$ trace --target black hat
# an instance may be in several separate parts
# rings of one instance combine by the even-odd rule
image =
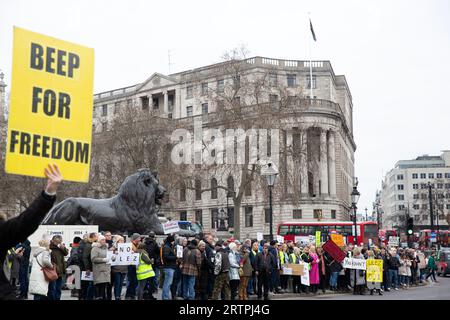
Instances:
[[[75,238],[74,236],[73,243],[77,244],[81,242],[82,239],[80,237],[76,236]]]
[[[224,242],[222,240],[218,240],[220,241],[217,241],[215,246],[217,246],[222,247]]]
[[[191,240],[191,244],[195,246],[199,245],[198,244],[198,241],[196,239],[192,239],[194,240]]]
[[[271,240],[270,243],[271,246],[275,245],[277,242],[276,240]]]
[[[174,240],[175,242],[175,239],[173,235],[169,235],[168,237],[167,235],[166,241],[169,243],[173,242]]]

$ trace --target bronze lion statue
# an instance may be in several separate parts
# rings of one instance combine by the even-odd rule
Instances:
[[[160,235],[164,234],[162,225],[159,220],[157,214],[159,207],[164,196],[165,190],[159,183],[157,177],[157,173],[147,169],[140,169],[138,172],[127,177],[121,185],[117,195],[111,198],[105,199],[77,198],[68,198],[53,207],[44,220],[42,224],[48,225],[52,224],[65,225],[98,225],[100,230],[104,231],[108,230],[114,233],[126,233],[131,234],[135,232],[145,235],[152,231]]]

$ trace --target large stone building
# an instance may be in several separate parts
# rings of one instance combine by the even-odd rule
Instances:
[[[379,196],[379,202],[381,206],[383,228],[388,229],[392,228],[405,229],[406,220],[408,215],[414,219],[415,230],[431,228],[429,185],[431,186],[431,200],[433,211],[433,223],[435,228],[438,224],[440,229],[447,230],[449,226],[448,222],[448,218],[450,211],[450,151],[443,151],[442,155],[438,156],[434,156],[424,155],[412,160],[401,160],[397,162],[394,168],[387,173],[382,183],[382,189]]]
[[[247,90],[241,90],[233,96],[233,100],[250,108],[255,103],[282,103],[284,92],[290,98],[300,98],[294,103],[298,110],[283,118],[282,149],[293,145],[294,153],[299,140],[303,140],[302,156],[291,155],[284,159],[286,171],[300,174],[301,178],[295,182],[299,188],[284,188],[285,193],[297,192],[300,200],[295,203],[282,195],[274,197],[274,233],[279,222],[290,221],[347,220],[354,173],[354,154],[356,147],[353,135],[353,110],[352,97],[344,75],[335,75],[330,61],[312,61],[313,76],[310,80],[310,61],[285,60],[256,57],[235,62],[240,65],[240,73],[238,77],[225,69],[226,62],[168,75],[155,73],[143,82],[132,86],[94,94],[94,133],[107,132],[111,121],[122,107],[131,106],[138,112],[155,112],[168,121],[175,122],[182,126],[190,127],[195,118],[201,118],[205,127],[220,107],[220,101],[216,98],[230,87],[264,78],[268,87],[255,102]],[[171,195],[177,194],[176,204],[165,214],[183,220],[200,221],[206,231],[223,230],[232,225],[232,211],[226,191],[220,189],[215,192],[205,192],[199,195],[193,190],[183,190],[183,194],[171,191]],[[255,237],[257,232],[269,235],[268,206],[267,198],[262,192],[250,191],[242,198],[240,232],[241,237]],[[228,183],[239,185],[240,177],[237,171],[228,177],[211,177],[211,184],[217,184],[217,179],[222,178]],[[220,220],[220,213],[225,211],[230,213],[227,221]]]

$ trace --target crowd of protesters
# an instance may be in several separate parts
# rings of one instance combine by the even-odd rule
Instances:
[[[9,264],[11,286],[21,285],[17,297],[25,299],[28,291],[37,299],[60,300],[66,268],[75,264],[88,275],[92,273],[93,281],[81,281],[81,290],[73,290],[72,295],[82,300],[120,300],[124,297],[128,300],[153,300],[158,290],[162,289],[162,299],[209,300],[248,300],[250,295],[260,299],[268,299],[270,294],[292,293],[305,295],[332,292],[352,292],[356,294],[370,294],[387,292],[416,286],[425,281],[436,282],[436,255],[433,251],[425,255],[422,251],[408,248],[354,246],[350,244],[343,249],[347,256],[356,259],[383,259],[383,282],[374,287],[366,282],[365,270],[346,269],[319,246],[297,244],[291,241],[284,243],[260,241],[248,239],[242,242],[232,239],[215,241],[212,235],[207,235],[202,239],[189,239],[168,235],[160,246],[154,234],[145,237],[134,233],[130,238],[132,251],[139,254],[139,265],[109,265],[107,251],[117,251],[118,245],[125,242],[124,237],[104,231],[102,234],[92,233],[72,240],[70,256],[61,236],[54,236],[50,241],[41,240],[31,259],[31,273],[28,286],[21,278],[23,268],[28,268],[29,243],[20,244],[9,250],[6,260]],[[283,275],[283,266],[300,263],[307,264],[309,272],[309,285],[303,284],[299,275]],[[52,281],[46,279],[41,270],[54,264],[58,278]]]

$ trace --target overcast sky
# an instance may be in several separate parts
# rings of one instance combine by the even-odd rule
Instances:
[[[365,206],[371,211],[376,189],[380,189],[382,176],[401,159],[411,159],[423,154],[438,155],[445,149],[450,149],[450,103],[443,93],[450,92],[450,0],[368,1],[357,0],[235,1],[218,0],[186,1],[97,1],[48,1],[0,0],[0,68],[5,74],[5,80],[10,83],[12,53],[12,33],[14,25],[51,36],[95,48],[95,92],[105,91],[142,82],[154,72],[169,73],[168,53],[170,49],[172,73],[218,62],[225,51],[243,44],[250,50],[250,54],[275,58],[305,60],[309,59],[308,43],[309,37],[308,11],[311,16],[317,38],[313,48],[313,59],[331,61],[335,74],[345,74],[353,97],[354,113],[354,137],[357,145],[355,169],[361,195],[357,212],[364,212]]]

